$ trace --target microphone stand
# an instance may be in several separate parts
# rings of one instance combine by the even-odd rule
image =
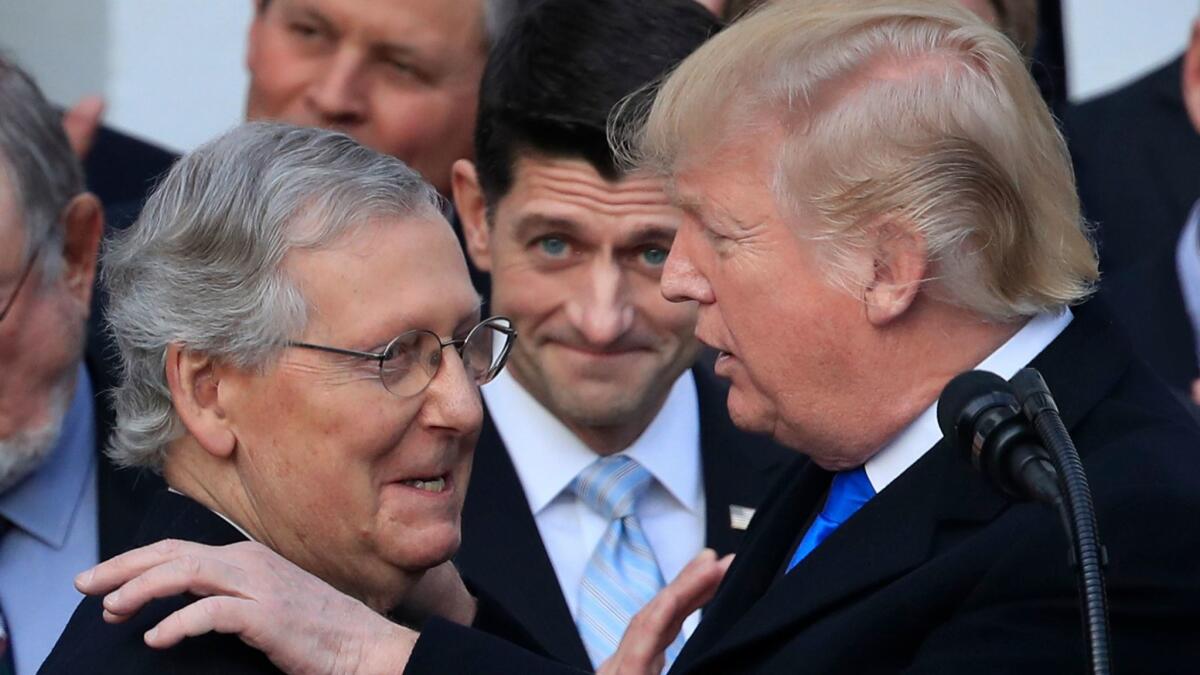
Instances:
[[[1062,497],[1054,501],[1072,542],[1071,561],[1078,573],[1084,626],[1093,675],[1111,675],[1108,612],[1103,569],[1107,562],[1106,552],[1099,540],[1094,507],[1087,478],[1077,451],[1059,414],[1057,407],[1040,373],[1032,368],[1024,368],[1011,381],[1026,417],[1030,420],[1048,453],[1060,479]]]

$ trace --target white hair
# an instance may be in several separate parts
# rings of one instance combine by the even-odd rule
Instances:
[[[110,295],[108,322],[119,351],[123,373],[114,396],[117,422],[108,451],[117,464],[160,469],[168,444],[184,432],[173,408],[165,372],[167,346],[175,344],[241,368],[264,368],[307,323],[307,307],[301,292],[285,273],[283,261],[290,250],[322,248],[376,217],[438,217],[439,205],[436,192],[400,160],[372,151],[343,134],[273,122],[255,122],[239,126],[181,158],[154,191],[136,223],[110,243],[103,257],[103,280]]]

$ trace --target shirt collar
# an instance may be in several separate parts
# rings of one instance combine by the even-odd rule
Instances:
[[[880,451],[866,462],[865,471],[877,494],[917,461],[943,437],[937,421],[936,400]],[[1052,342],[1074,318],[1069,309],[1064,309],[1060,314],[1042,313],[1032,318],[1014,335],[974,368],[993,372],[1008,381],[1019,371],[1026,366]]]
[[[50,547],[59,548],[63,546],[89,480],[92,476],[95,459],[95,424],[93,390],[86,368],[81,363],[78,368],[75,390],[63,421],[61,430],[53,448],[36,471],[21,482],[0,496],[0,513],[15,526]]]
[[[597,459],[597,455],[525,390],[507,371],[502,371],[493,381],[482,388],[484,398],[496,428],[508,451],[535,517],[564,491],[581,471]],[[702,486],[699,457],[699,422],[698,399],[693,375],[689,369],[681,375],[673,385],[662,408],[641,436],[622,452],[637,460],[680,505],[695,513],[702,508]]]
[[[1196,354],[1200,359],[1200,200],[1193,207],[1176,247],[1176,267],[1184,303],[1194,333]]]

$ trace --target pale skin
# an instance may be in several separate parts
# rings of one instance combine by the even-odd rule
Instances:
[[[417,170],[443,194],[450,194],[450,167],[456,159],[471,157],[476,98],[486,54],[481,0],[387,0],[365,3],[354,0],[269,0],[263,8],[261,0],[244,0],[253,3],[255,13],[248,32],[246,66],[250,76],[246,112],[247,120],[268,119],[343,131],[370,148],[398,157]],[[74,150],[81,159],[87,156],[99,127],[105,103],[99,96],[86,96],[66,112],[62,123]]]
[[[166,353],[166,373],[175,409],[187,432],[167,450],[163,473],[169,485],[239,524],[251,537],[379,612],[396,606],[427,570],[445,563],[458,548],[460,514],[482,412],[477,385],[469,380],[456,351],[444,350],[442,364],[424,391],[401,399],[384,389],[375,363],[345,360],[322,352],[290,348],[264,368],[243,369],[173,344]],[[303,290],[310,316],[300,341],[368,350],[410,329],[420,328],[459,337],[479,321],[479,299],[467,280],[465,264],[451,230],[439,214],[402,220],[393,218],[357,226],[352,235],[316,251],[292,251],[284,265]],[[432,493],[409,486],[406,481],[444,479],[445,489]]]
[[[270,119],[343,131],[370,148],[398,157],[417,170],[443,194],[449,194],[451,163],[471,155],[478,84],[486,57],[481,1],[393,0],[365,3],[354,0],[270,0],[265,7],[255,0],[255,14],[248,36],[247,67],[250,75],[246,119]]]
[[[693,336],[695,306],[667,302],[660,293],[659,278],[682,214],[668,201],[662,179],[634,175],[609,180],[583,159],[523,154],[515,160],[513,185],[493,208],[491,220],[472,162],[461,160],[454,166],[454,194],[469,253],[478,268],[492,274],[492,310],[512,318],[521,335],[505,368],[517,382],[599,456],[624,450],[640,436],[660,410],[676,378],[694,362],[698,346]]]
[[[776,129],[754,138],[721,146],[715,152],[689,157],[675,177],[672,193],[685,215],[663,272],[662,291],[670,300],[698,302],[697,338],[720,352],[715,371],[731,381],[728,408],[738,427],[771,435],[783,444],[802,451],[827,470],[859,467],[935,399],[952,376],[978,363],[1019,329],[1020,325],[985,322],[972,313],[938,301],[921,291],[931,273],[920,233],[903,218],[883,217],[870,224],[876,243],[859,250],[847,264],[853,277],[849,284],[833,285],[819,245],[800,236],[812,215],[784,216],[770,190],[774,166],[772,149],[780,145],[782,130]]]
[[[57,279],[47,280],[40,264],[35,264],[18,293],[17,281],[29,261],[25,250],[26,232],[20,205],[6,168],[0,168],[0,241],[12,242],[0,249],[0,303],[7,303],[12,297],[12,306],[0,326],[0,360],[4,365],[4,376],[0,378],[0,439],[9,438],[20,432],[47,423],[51,396],[65,381],[73,389],[82,349],[82,336],[90,308],[99,244],[103,227],[103,213],[98,200],[90,193],[80,194],[69,201],[59,215],[63,232],[62,249],[41,251],[40,258],[62,255],[63,272]]]

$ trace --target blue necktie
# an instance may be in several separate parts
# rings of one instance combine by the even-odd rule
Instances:
[[[848,519],[876,494],[862,466],[852,471],[841,472],[834,476],[824,507],[798,545],[787,567],[788,573],[843,523]]]
[[[580,500],[610,523],[587,563],[578,596],[577,626],[583,643],[593,664],[597,668],[614,653],[632,617],[664,587],[664,579],[653,552],[634,511],[635,504],[653,479],[650,473],[633,459],[621,454],[598,459],[582,471],[572,483],[572,488]],[[667,649],[667,667],[671,664],[682,646],[683,641],[681,633]]]

